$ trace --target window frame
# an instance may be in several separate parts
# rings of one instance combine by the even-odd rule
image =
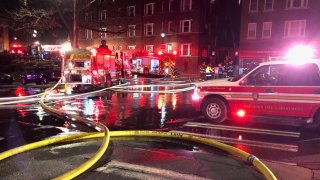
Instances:
[[[257,39],[257,23],[253,22],[249,23],[248,22],[247,35],[247,39]],[[249,36],[250,32],[249,34],[250,30],[250,25],[254,25],[255,28],[254,29],[255,34],[254,37],[251,37]]]
[[[183,43],[182,45],[181,43],[180,49],[181,51],[180,56],[185,56],[183,57],[190,56],[191,56],[191,43]],[[187,54],[184,54],[184,46],[188,46],[187,50]]]
[[[180,33],[188,33],[192,32],[192,19],[186,19],[188,20],[184,19],[186,20],[180,20]],[[184,25],[185,22],[189,22],[189,25],[188,30],[187,32],[183,31],[185,30],[185,25],[184,27],[185,23]]]
[[[128,50],[135,50],[136,49],[136,45],[129,45],[128,48]]]
[[[289,20],[285,21],[284,26],[284,38],[290,38],[305,37],[306,33],[307,22],[306,19],[302,19],[304,20]],[[291,29],[293,29],[293,23],[294,23],[297,22],[299,23],[298,29],[299,27],[299,31],[298,35],[296,35],[292,34]],[[302,31],[304,32],[301,32]]]
[[[136,12],[135,14],[136,10],[135,12],[136,6],[128,6],[127,9],[127,16],[130,17],[135,17],[136,16]],[[131,15],[131,9],[133,9],[133,15]]]
[[[173,8],[172,10],[173,6],[173,0],[169,0],[168,3],[169,8],[168,6],[168,12],[173,12]]]
[[[192,4],[193,6],[192,0],[181,0],[180,9],[182,12],[191,11],[193,10]],[[186,1],[189,1],[189,7],[188,5],[189,9],[186,9]]]
[[[107,10],[100,10],[99,13],[99,19],[100,21],[104,21],[107,20]]]
[[[262,39],[271,39],[272,35],[272,27],[273,23],[271,22],[263,22],[262,29]],[[264,31],[265,33],[266,28],[264,28],[268,25],[270,25],[270,35],[269,36],[265,36]]]
[[[93,39],[93,31],[88,29],[85,29],[85,35],[86,39]],[[89,34],[89,32],[90,32],[90,33]]]
[[[136,25],[128,25],[128,37],[135,37],[136,35]],[[130,33],[133,32],[133,34]],[[133,30],[132,28],[133,26]]]
[[[154,15],[154,4],[156,3],[148,3],[144,5],[144,16],[150,16]],[[149,10],[148,12],[149,6],[151,6],[151,14],[149,14]]]
[[[269,0],[264,0],[264,11],[266,12],[275,10],[274,9],[274,0],[271,0],[272,4],[271,9],[266,9],[267,1]]]
[[[107,38],[107,33],[101,32],[99,32],[99,35],[100,39],[104,39]],[[101,27],[98,29],[105,31],[107,31],[107,27],[103,26],[105,27]]]
[[[250,0],[249,5],[249,12],[252,13],[258,12],[259,6],[259,0],[255,0],[254,1],[258,2],[256,3],[256,7],[255,8],[257,9],[253,10],[251,9],[252,5],[251,7],[252,3],[253,0],[251,0]]]
[[[145,51],[149,53],[154,53],[154,45],[152,45],[148,44],[150,45],[145,45]],[[152,51],[148,51],[148,47],[151,47]]]
[[[287,10],[292,9],[304,9],[308,8],[308,0],[301,0],[300,6],[298,7],[294,7],[294,0],[287,0],[286,3],[286,9],[289,9]]]
[[[147,23],[143,26],[145,26],[144,31],[145,31],[144,35],[147,36],[153,36],[154,34],[154,23]],[[148,26],[151,26],[151,34],[148,34]]]

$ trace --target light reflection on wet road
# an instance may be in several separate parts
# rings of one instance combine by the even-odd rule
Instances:
[[[296,162],[299,157],[320,154],[319,139],[319,133],[310,132],[301,128],[297,128],[278,126],[267,124],[244,122],[227,122],[223,125],[228,125],[271,129],[302,132],[302,137],[298,138],[286,137],[240,132],[228,131],[199,127],[185,127],[185,123],[190,121],[202,123],[206,123],[200,115],[200,113],[195,111],[191,105],[191,92],[186,92],[173,94],[141,93],[126,93],[107,91],[95,96],[89,96],[48,104],[69,113],[76,113],[85,116],[89,119],[103,123],[112,130],[142,130],[146,129],[167,130],[176,130],[207,135],[238,139],[239,143],[231,143],[236,147],[254,154],[261,158],[281,161]],[[88,131],[93,130],[76,123],[55,118],[49,115],[41,109],[39,105],[35,104],[33,105],[1,106],[0,110],[1,121],[0,122],[0,151],[38,140],[61,133],[72,133],[78,131]],[[298,146],[298,152],[289,152],[281,150],[254,147],[242,144],[240,142],[245,140],[252,140],[293,145]],[[34,88],[18,89],[1,89],[0,96],[19,96],[19,92],[24,92],[25,95],[43,92],[41,91],[44,89]],[[149,84],[149,80],[137,81],[137,84]],[[151,87],[142,89],[145,91],[149,90],[153,91],[160,88]],[[153,84],[164,83],[160,81]],[[130,84],[136,84],[133,80]]]

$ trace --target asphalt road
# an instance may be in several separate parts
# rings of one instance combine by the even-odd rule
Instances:
[[[214,139],[234,146],[255,155],[264,161],[275,173],[279,177],[285,179],[310,179],[320,177],[318,171],[320,167],[320,131],[313,131],[301,127],[279,126],[272,123],[252,122],[239,122],[229,121],[219,126],[213,125],[205,121],[201,115],[192,108],[190,92],[171,94],[165,94],[125,93],[108,91],[96,96],[88,96],[70,100],[52,103],[51,105],[67,112],[78,113],[92,120],[101,122],[106,125],[112,130],[139,130],[146,129],[172,131],[183,132],[202,136]],[[56,135],[92,131],[93,130],[80,124],[52,117],[41,109],[38,104],[32,104],[30,105],[13,105],[0,107],[0,151],[2,151],[28,143]],[[92,179],[106,175],[106,177],[116,177],[120,176],[127,177],[122,170],[127,168],[132,169],[127,173],[128,177],[132,172],[141,171],[147,164],[136,164],[130,161],[117,160],[109,165],[104,162],[101,168],[83,176]],[[186,171],[177,172],[191,177],[194,175],[204,178],[215,178],[219,176],[209,176],[203,175],[193,172],[187,168]],[[154,84],[171,83],[158,80],[150,82],[150,79],[140,79],[132,84]],[[2,88],[0,95],[5,96],[15,88]],[[150,172],[161,172],[162,167],[152,166]],[[33,92],[42,92],[42,87],[34,87]],[[69,159],[70,163],[77,162],[81,161]],[[172,152],[172,147],[162,147],[167,149]],[[152,88],[143,90],[158,90],[153,86]],[[178,170],[167,168],[172,172],[176,172]],[[139,165],[138,167],[132,167],[132,164]],[[147,177],[159,177],[151,173],[153,175]],[[142,172],[140,178],[145,177]],[[267,132],[261,131],[261,129],[269,131]],[[104,168],[109,167],[112,171]],[[250,172],[253,177],[257,177]],[[224,155],[220,158],[226,158]]]

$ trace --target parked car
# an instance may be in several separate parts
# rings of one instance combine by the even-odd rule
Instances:
[[[20,75],[20,80],[22,84],[25,84],[33,82],[37,84],[46,84],[50,82],[51,81],[56,81],[60,79],[60,71],[54,71],[48,68],[38,68],[36,69]]]
[[[3,84],[12,84],[14,80],[13,76],[12,76],[9,74],[4,73],[0,73],[0,83]]]

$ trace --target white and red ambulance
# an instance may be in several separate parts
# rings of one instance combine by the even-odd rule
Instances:
[[[300,124],[320,124],[320,76],[319,72],[320,66],[320,60],[311,60],[303,63],[292,63],[288,61],[279,61],[262,63],[247,74],[239,78],[231,80],[223,79],[204,82],[196,84],[196,88],[192,97],[194,106],[197,110],[201,110],[206,119],[214,123],[220,123],[228,119],[253,119],[257,117],[260,119],[266,119],[270,118],[282,122],[284,121],[291,124],[299,123]]]

